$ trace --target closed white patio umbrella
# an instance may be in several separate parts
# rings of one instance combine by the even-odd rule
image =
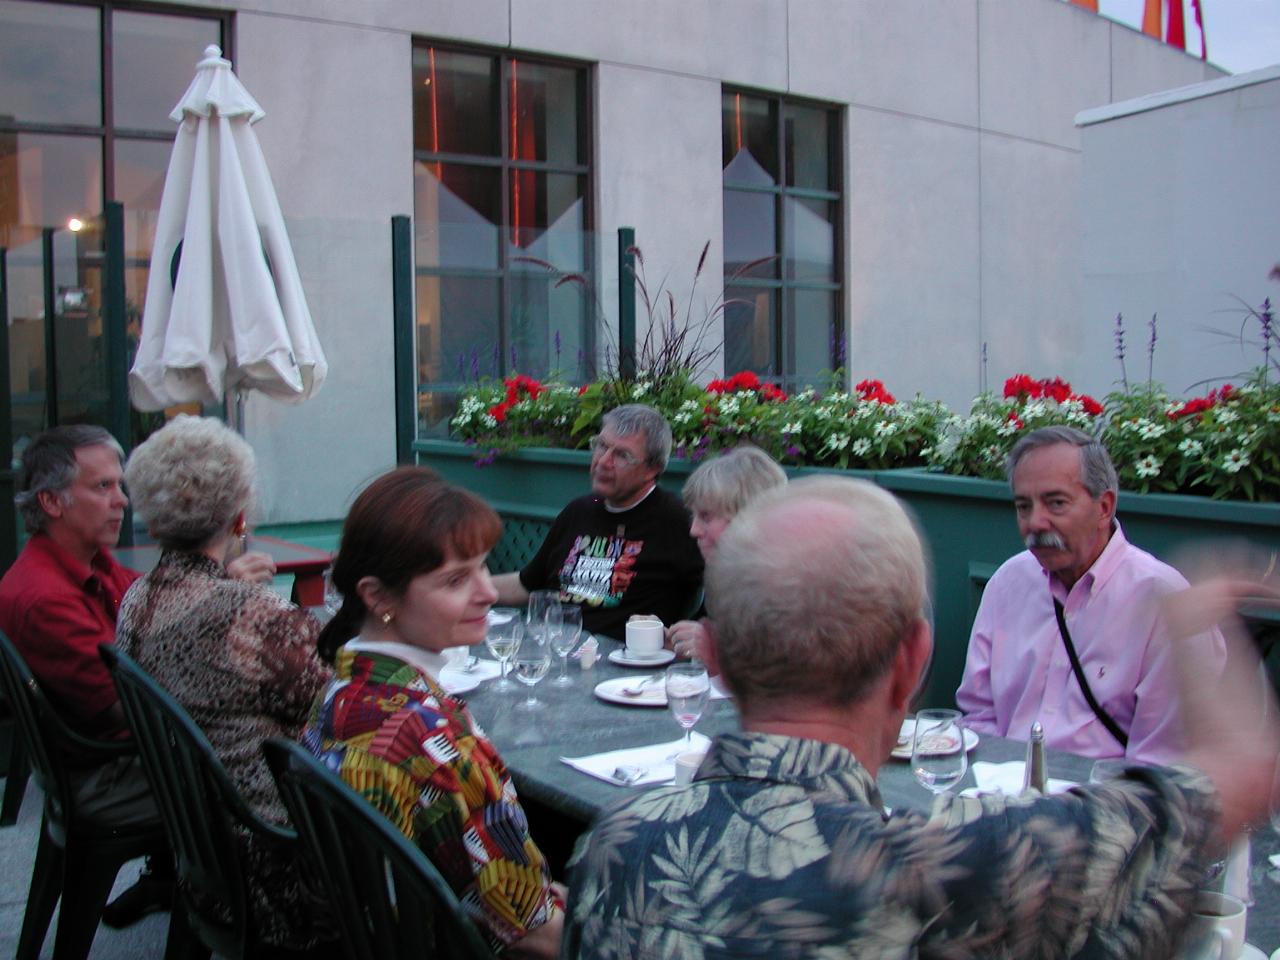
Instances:
[[[265,114],[234,74],[217,46],[209,46],[189,88],[170,116],[180,123],[167,172],[158,217],[139,346],[129,378],[131,401],[138,410],[151,411],[186,402],[216,403],[234,391],[258,390],[277,400],[297,404],[317,391],[327,374],[327,361],[317,338],[270,175],[252,125]]]

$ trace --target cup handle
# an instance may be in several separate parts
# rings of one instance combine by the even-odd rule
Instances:
[[[1214,929],[1214,936],[1217,947],[1216,960],[1231,960],[1229,951],[1231,944],[1231,935],[1227,930],[1220,928]]]

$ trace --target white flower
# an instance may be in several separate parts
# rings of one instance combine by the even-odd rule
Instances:
[[[695,400],[690,399],[684,401],[681,405],[679,409],[683,411],[695,412],[701,409],[701,404]]]
[[[1215,418],[1219,424],[1225,425],[1234,423],[1240,419],[1239,414],[1234,410],[1228,407],[1221,407],[1216,411]]]
[[[633,385],[632,396],[634,398],[640,398],[648,392],[650,385],[647,381],[638,381]]]
[[[878,438],[891,436],[897,432],[899,428],[898,424],[892,421],[883,420],[875,424],[873,430],[875,434]]]
[[[854,442],[851,448],[851,452],[855,455],[860,457],[865,455],[870,452],[872,445],[870,440],[864,437],[859,439]]]
[[[803,427],[801,422],[787,423],[783,426],[782,431],[785,434],[794,434],[802,432]]]
[[[486,413],[481,419],[483,425],[487,428],[492,429],[498,427],[498,421],[493,415]]]
[[[1011,436],[1019,429],[1017,421],[1013,420],[1007,420],[995,429],[998,436]]]
[[[1144,419],[1139,422],[1139,434],[1143,440],[1152,440],[1161,437],[1166,431],[1166,427]]]
[[[833,450],[842,449],[848,446],[850,438],[848,434],[837,434],[828,435],[825,445]]]
[[[717,403],[718,408],[721,413],[730,415],[735,414],[739,411],[740,405],[736,395],[722,395],[719,399]]]
[[[1003,452],[999,446],[993,445],[988,445],[981,451],[980,455],[981,459],[987,462],[996,462],[1004,458]]]
[[[1237,448],[1229,452],[1224,459],[1222,464],[1222,468],[1225,472],[1233,474],[1237,473],[1244,467],[1250,464],[1250,460],[1246,453],[1242,450]]]
[[[1201,442],[1195,439],[1187,438],[1178,444],[1178,449],[1185,457],[1197,457],[1203,453],[1203,446]]]
[[[674,423],[681,424],[687,424],[692,418],[692,413],[688,411],[682,410],[673,415],[672,419]]]
[[[1158,476],[1163,463],[1153,455],[1149,455],[1140,460],[1136,465],[1136,472],[1139,477],[1146,478]]]
[[[1043,401],[1037,400],[1027,405],[1022,415],[1022,419],[1027,420],[1033,419],[1045,416],[1048,412],[1048,407]]]

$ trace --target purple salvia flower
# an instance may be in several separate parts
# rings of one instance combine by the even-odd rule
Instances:
[[[1269,358],[1270,348],[1273,336],[1273,317],[1270,299],[1266,298],[1261,306],[1259,317],[1262,329],[1263,343],[1263,365],[1264,375],[1269,366]]]
[[[988,380],[988,343],[984,340],[981,345],[980,374],[980,386],[979,393],[986,393]]]
[[[458,356],[457,367],[457,378],[460,382],[465,379],[466,365],[466,356],[465,351],[461,351]]]
[[[493,369],[494,376],[499,376],[501,372],[500,368],[501,360],[500,345],[495,341],[491,354],[491,365]]]
[[[785,452],[785,455],[791,457],[799,457],[802,452],[800,448],[794,445],[788,445]]]
[[[1157,316],[1154,312],[1149,323],[1150,334],[1148,345],[1148,389],[1151,390],[1153,379],[1153,371],[1154,351],[1157,340]]]
[[[510,356],[511,366],[510,368],[513,373],[518,371],[518,358],[516,346],[513,342],[510,347]]]
[[[554,349],[556,360],[556,369],[559,370],[561,363],[561,357],[562,345],[560,332],[557,328],[554,335]]]
[[[478,355],[478,351],[473,348],[471,359],[471,371],[473,380],[478,382],[480,379],[480,367]]]
[[[1114,336],[1116,347],[1115,355],[1120,364],[1123,388],[1127,392],[1129,388],[1125,363],[1125,334],[1122,313],[1116,313]]]

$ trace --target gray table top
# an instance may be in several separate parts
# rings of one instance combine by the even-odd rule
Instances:
[[[521,795],[531,797],[584,827],[604,808],[641,788],[616,786],[574,770],[560,761],[561,756],[578,756],[675,740],[683,734],[667,708],[618,705],[600,700],[591,693],[599,682],[621,676],[644,677],[664,668],[640,670],[613,665],[603,656],[620,645],[602,636],[600,658],[591,670],[583,670],[571,659],[568,672],[574,684],[562,688],[551,682],[559,671],[558,662],[535,690],[540,707],[526,710],[524,687],[502,694],[489,681],[465,695],[474,716],[501,753]],[[1250,909],[1247,939],[1269,953],[1280,947],[1280,870],[1271,869],[1266,856],[1280,852],[1280,835],[1265,827],[1254,833],[1250,888],[1256,904]],[[907,763],[890,759],[879,770],[878,781],[884,802],[892,808],[930,809],[932,795],[914,780]],[[737,729],[737,712],[731,700],[712,701],[695,729],[710,737]],[[1025,743],[997,737],[983,737],[969,759],[997,762],[1024,759]],[[1086,782],[1093,761],[1072,754],[1047,751],[1050,777]],[[961,788],[975,785],[970,770]],[[487,657],[481,647],[472,652]]]

